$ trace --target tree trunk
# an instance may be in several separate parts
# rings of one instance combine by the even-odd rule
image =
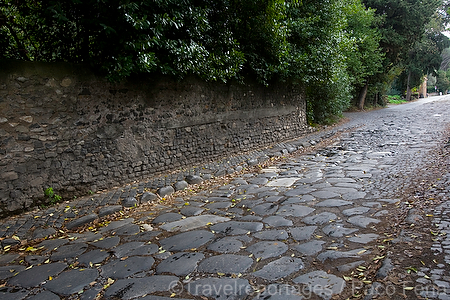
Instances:
[[[364,110],[365,99],[367,94],[368,88],[368,81],[366,81],[366,83],[362,89],[361,90],[358,97],[358,107],[360,110]]]
[[[411,101],[411,97],[412,93],[411,89],[410,84],[411,71],[408,72],[407,84],[407,88],[406,101]]]

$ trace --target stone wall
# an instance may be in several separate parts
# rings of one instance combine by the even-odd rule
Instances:
[[[304,95],[297,85],[281,84],[271,88],[266,88],[256,84],[237,84],[206,83],[194,78],[188,78],[180,82],[162,77],[135,78],[119,84],[112,84],[95,76],[85,67],[66,64],[50,64],[0,61],[0,215],[30,207],[43,198],[43,190],[51,186],[59,195],[70,197],[125,184],[154,175],[266,146],[302,135],[309,131],[306,120]]]

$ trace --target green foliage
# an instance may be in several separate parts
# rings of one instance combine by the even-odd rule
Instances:
[[[403,99],[402,99],[400,95],[387,95],[386,98],[387,103],[392,104],[398,104],[407,103],[407,101]]]
[[[440,92],[445,93],[450,87],[450,77],[448,73],[442,70],[439,70],[437,73],[437,79],[436,84],[438,92]]]
[[[55,194],[53,189],[54,188],[50,187],[46,189],[45,188],[44,193],[48,200],[51,205],[53,205],[57,203],[62,201],[62,197],[59,195]]]

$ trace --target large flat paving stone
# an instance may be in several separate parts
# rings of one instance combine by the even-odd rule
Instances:
[[[194,271],[197,267],[198,263],[205,257],[204,254],[196,252],[180,252],[175,254],[174,254],[164,260],[157,266],[156,271],[157,274],[167,273],[171,273],[180,276],[185,276],[189,274]]]
[[[328,259],[333,260],[345,258],[360,258],[360,256],[369,254],[372,252],[360,247],[359,249],[356,249],[348,251],[340,251],[330,250],[320,253],[317,257],[319,260],[323,262]]]
[[[295,287],[290,285],[284,284],[271,284],[266,286],[263,292],[259,294],[251,300],[300,300],[305,299],[301,294],[301,292]]]
[[[38,286],[43,282],[47,280],[50,276],[54,277],[63,271],[67,266],[65,263],[59,262],[54,263],[45,264],[31,268],[32,269],[25,270],[8,280],[8,285],[24,287],[26,288]]]
[[[352,228],[347,228],[343,225],[339,223],[331,223],[323,228],[322,231],[329,236],[334,237],[341,237],[346,236],[358,231],[360,229]]]
[[[286,240],[289,236],[286,230],[264,230],[266,231],[261,231],[253,234],[253,238],[254,237],[261,240]]]
[[[292,186],[295,182],[299,180],[300,178],[296,177],[298,178],[293,177],[295,178],[282,178],[273,180],[267,183],[266,186],[279,187],[288,187]]]
[[[307,186],[301,186],[284,193],[285,196],[290,197],[300,196],[303,195],[308,194],[317,190],[317,189]]]
[[[1,266],[0,269],[0,280],[4,280],[12,277],[16,275],[20,272],[24,271],[26,268],[25,266],[19,265],[10,265],[6,266]]]
[[[132,256],[136,256],[151,255],[157,252],[159,247],[155,244],[147,244],[143,242],[129,242],[118,246],[110,250],[115,254],[115,256],[119,258]]]
[[[215,232],[230,235],[239,235],[246,234],[249,232],[256,232],[262,230],[263,226],[263,223],[259,222],[246,222],[231,221],[227,222],[221,223],[211,226],[210,229]]]
[[[107,237],[103,239],[98,240],[91,243],[90,244],[96,247],[104,249],[109,249],[114,247],[118,245],[120,241],[120,237],[116,236],[111,236],[113,237]]]
[[[194,231],[190,231],[182,233],[160,240],[160,243],[163,248],[168,251],[183,251],[199,247],[209,242],[215,237],[213,233],[205,230],[196,230]],[[217,225],[222,225],[221,223]]]
[[[252,208],[252,210],[255,214],[263,216],[270,215],[274,214],[278,209],[278,205],[277,205],[273,203],[265,203],[256,206]]]
[[[374,223],[376,224],[381,222],[380,220],[364,216],[359,215],[355,216],[352,216],[346,221],[356,226],[363,227],[361,228],[366,228],[369,224]]]
[[[293,222],[292,221],[280,216],[270,216],[264,219],[263,218],[263,222],[272,227],[277,227],[292,226],[293,224]]]
[[[317,226],[303,226],[301,227],[297,227],[291,228],[288,230],[294,240],[299,241],[306,240],[310,239],[313,234],[317,228]]]
[[[99,274],[96,269],[77,269],[73,270],[69,270],[62,273],[56,278],[48,282],[43,286],[47,289],[59,295],[68,296],[72,294],[77,293],[81,291],[92,282],[96,280]]]
[[[122,260],[118,260],[112,261],[108,263],[101,267],[101,274],[104,278],[121,279],[139,272],[150,270],[153,265],[155,261],[152,257],[133,256]]]
[[[324,241],[314,240],[309,242],[293,246],[293,250],[294,249],[301,253],[305,255],[314,255],[322,251],[323,247],[323,244],[327,243]]]
[[[162,214],[156,217],[152,222],[152,223],[157,224],[161,223],[172,222],[182,219],[183,215],[176,213],[169,212],[169,213]]]
[[[353,202],[339,199],[328,199],[315,204],[315,206],[322,207],[335,207],[348,206],[353,205]]]
[[[60,300],[60,297],[53,293],[49,291],[43,291],[26,299],[29,300]],[[0,299],[6,300],[6,298],[2,298]],[[17,300],[21,298],[19,298],[14,299]],[[1,293],[0,295],[1,297]]]
[[[125,300],[127,300],[135,298],[139,298],[146,295],[157,292],[166,292],[175,286],[178,282],[178,277],[174,276],[162,275],[147,276],[149,277],[138,278],[120,279],[115,282],[106,290],[105,294],[105,298],[110,299],[114,297]]]
[[[304,265],[302,260],[298,258],[290,257],[281,257],[281,258],[271,262],[266,265],[260,270],[253,273],[253,275],[259,277],[269,280],[276,280],[287,276],[304,268]]]
[[[323,190],[319,190],[321,191],[312,192],[311,195],[317,198],[324,199],[338,198],[341,195],[339,194],[334,192]]]
[[[204,260],[200,263],[198,267],[198,271],[202,272],[211,273],[215,273],[236,274],[244,272],[250,268],[253,263],[253,259],[247,256],[238,255],[230,254],[219,255],[210,257]]]
[[[77,260],[81,265],[86,266],[90,266],[90,264],[95,264],[103,262],[110,255],[108,252],[98,249],[84,253],[77,258]]]
[[[199,296],[208,297],[209,299],[224,300],[239,300],[244,299],[253,292],[253,289],[249,283],[246,279],[220,278],[207,278],[203,279],[196,280],[185,285],[184,288],[186,290],[191,294],[195,296]]]
[[[293,279],[293,283],[300,284],[307,286],[304,288],[316,294],[324,299],[330,299],[333,295],[341,293],[345,287],[345,282],[343,279],[332,274],[328,274],[324,271],[318,270],[300,276]]]
[[[231,253],[238,252],[240,251],[243,244],[239,239],[232,237],[225,237],[221,239],[216,241],[215,242],[210,244],[207,249],[210,250],[222,253]]]
[[[276,257],[283,254],[288,250],[288,246],[285,243],[277,241],[263,241],[252,245],[247,248],[246,250],[251,253],[257,258],[265,259],[268,258],[272,257]]]
[[[280,207],[277,213],[278,215],[283,216],[303,217],[308,215],[314,211],[316,209],[309,207],[300,205],[292,204],[288,204]]]
[[[75,257],[80,255],[86,251],[88,247],[88,245],[84,243],[75,243],[77,244],[64,245],[60,247],[54,252],[52,254],[50,258],[53,261],[58,261],[66,259],[75,258]]]
[[[29,290],[23,289],[18,290],[14,288],[3,288],[1,292],[0,290],[0,299],[5,300],[21,300],[26,298],[30,292]]]
[[[343,211],[341,212],[346,216],[359,215],[367,213],[371,209],[368,207],[357,207],[353,208],[347,209]]]
[[[180,220],[174,222],[170,222],[163,225],[159,226],[161,229],[166,230],[170,232],[180,231],[182,232],[191,230],[206,226],[206,225],[210,225],[228,221],[231,219],[214,215],[207,214],[203,215],[190,217]]]
[[[307,224],[314,225],[318,225],[328,223],[337,219],[337,217],[334,213],[328,212],[322,212],[322,213],[304,218],[302,221]]]
[[[354,236],[348,239],[349,241],[357,243],[366,244],[375,240],[379,237],[378,235],[373,233],[368,233],[370,234],[360,234],[356,236]]]

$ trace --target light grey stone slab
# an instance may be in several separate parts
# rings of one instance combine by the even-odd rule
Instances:
[[[287,231],[285,230],[264,230],[266,231],[261,231],[253,234],[253,237],[262,240],[285,240],[289,237]]]
[[[354,208],[347,209],[341,212],[346,216],[358,215],[366,213],[371,209],[367,207],[356,207]]]
[[[274,180],[271,181],[266,184],[266,186],[271,186],[284,187],[288,187],[292,186],[295,182],[299,180],[298,176],[297,178],[293,177],[295,178],[282,178]]]
[[[322,207],[335,207],[348,206],[353,205],[353,202],[343,200],[339,199],[328,199],[315,204],[315,206]]]
[[[278,209],[278,205],[277,205],[273,203],[265,203],[256,206],[252,208],[252,210],[255,214],[263,216],[270,215],[274,214]]]
[[[311,193],[311,195],[317,198],[324,199],[338,198],[341,195],[339,194],[334,192],[322,190],[318,191],[316,191]]]
[[[239,252],[243,246],[243,242],[238,239],[234,237],[226,237],[216,241],[208,246],[208,250],[210,250],[222,253],[230,253]]]
[[[344,258],[359,258],[363,255],[366,255],[371,253],[371,251],[367,251],[369,250],[362,248],[358,248],[360,249],[356,249],[348,251],[340,251],[330,250],[320,253],[317,257],[319,260],[323,262],[328,259],[332,260]]]
[[[269,280],[276,280],[287,276],[304,268],[304,264],[302,260],[298,258],[290,257],[281,257],[281,258],[271,262],[266,265],[261,269],[253,273],[254,276],[263,278]]]
[[[223,222],[230,221],[230,218],[222,217],[214,215],[205,214],[205,215],[196,216],[190,217],[180,220],[173,222],[166,223],[158,227],[164,230],[171,232],[179,231],[182,232],[191,230],[206,226],[207,225],[215,224]]]

